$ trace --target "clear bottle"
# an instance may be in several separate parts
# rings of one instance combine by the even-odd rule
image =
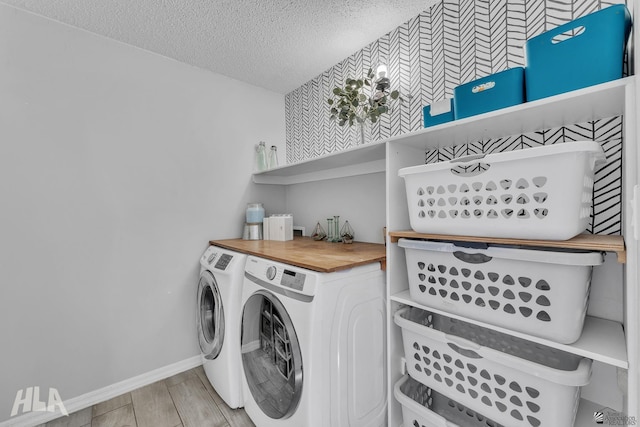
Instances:
[[[278,166],[278,164],[277,147],[273,144],[270,149],[268,160],[268,165],[269,169],[272,169]]]
[[[260,172],[267,169],[267,159],[266,146],[264,141],[260,141],[256,148],[256,170]]]
[[[326,239],[329,242],[333,242],[334,236],[334,231],[333,218],[327,218],[327,231],[328,233]]]
[[[340,234],[339,220],[339,216],[334,216],[334,223],[333,242],[341,242],[342,240]]]

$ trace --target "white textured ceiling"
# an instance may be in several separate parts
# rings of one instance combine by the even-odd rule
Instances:
[[[196,0],[0,0],[4,3],[199,67],[284,94],[300,86],[355,52],[427,9],[436,0]]]

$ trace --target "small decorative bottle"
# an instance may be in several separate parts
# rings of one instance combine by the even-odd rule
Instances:
[[[263,171],[267,169],[267,159],[266,146],[264,141],[260,141],[256,149],[256,168],[258,172]]]
[[[272,169],[278,166],[277,147],[273,144],[270,149],[268,160],[268,165],[269,169]]]
[[[327,228],[328,232],[326,240],[329,242],[333,242],[334,240],[334,231],[333,218],[328,218],[327,221]]]
[[[341,242],[340,232],[339,221],[339,216],[334,216],[334,223],[333,242]]]
[[[325,231],[320,224],[320,222],[318,222],[315,227],[311,236],[314,240],[319,241],[324,240],[327,236],[326,232]]]
[[[341,230],[340,235],[342,239],[342,242],[346,244],[350,244],[353,242],[354,236],[354,232],[348,221],[345,221],[345,222]]]

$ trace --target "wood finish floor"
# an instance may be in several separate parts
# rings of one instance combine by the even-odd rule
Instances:
[[[202,367],[195,368],[149,385],[69,415],[36,427],[207,427],[255,427],[243,409],[234,410],[228,407],[211,386]]]

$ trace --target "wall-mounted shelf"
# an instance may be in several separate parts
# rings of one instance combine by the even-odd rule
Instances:
[[[623,114],[623,107],[620,100],[624,98],[625,87],[632,81],[633,76],[598,85],[502,109],[392,137],[369,144],[253,174],[253,183],[264,184],[287,185],[384,172],[387,142],[401,141],[403,145],[411,146],[424,151],[432,149],[524,133],[575,123]]]
[[[253,182],[260,184],[269,184],[286,185],[317,181],[376,173],[385,171],[385,140],[374,143],[356,147],[350,149],[297,163],[283,166],[253,174]]]
[[[625,97],[626,86],[634,81],[632,76],[534,101],[446,123],[388,139],[389,142],[401,141],[402,145],[411,146],[425,151],[437,148],[453,146],[484,140],[521,134],[576,123],[622,115],[625,106],[619,101]]]
[[[611,252],[616,252],[618,262],[622,263],[626,263],[626,254],[624,240],[622,236],[614,235],[603,235],[581,234],[569,240],[562,241],[544,240],[534,240],[507,238],[500,238],[469,236],[462,236],[418,233],[410,230],[406,231],[395,231],[389,232],[390,239],[393,244],[401,238],[454,241],[487,243],[536,247],[588,250]]]

